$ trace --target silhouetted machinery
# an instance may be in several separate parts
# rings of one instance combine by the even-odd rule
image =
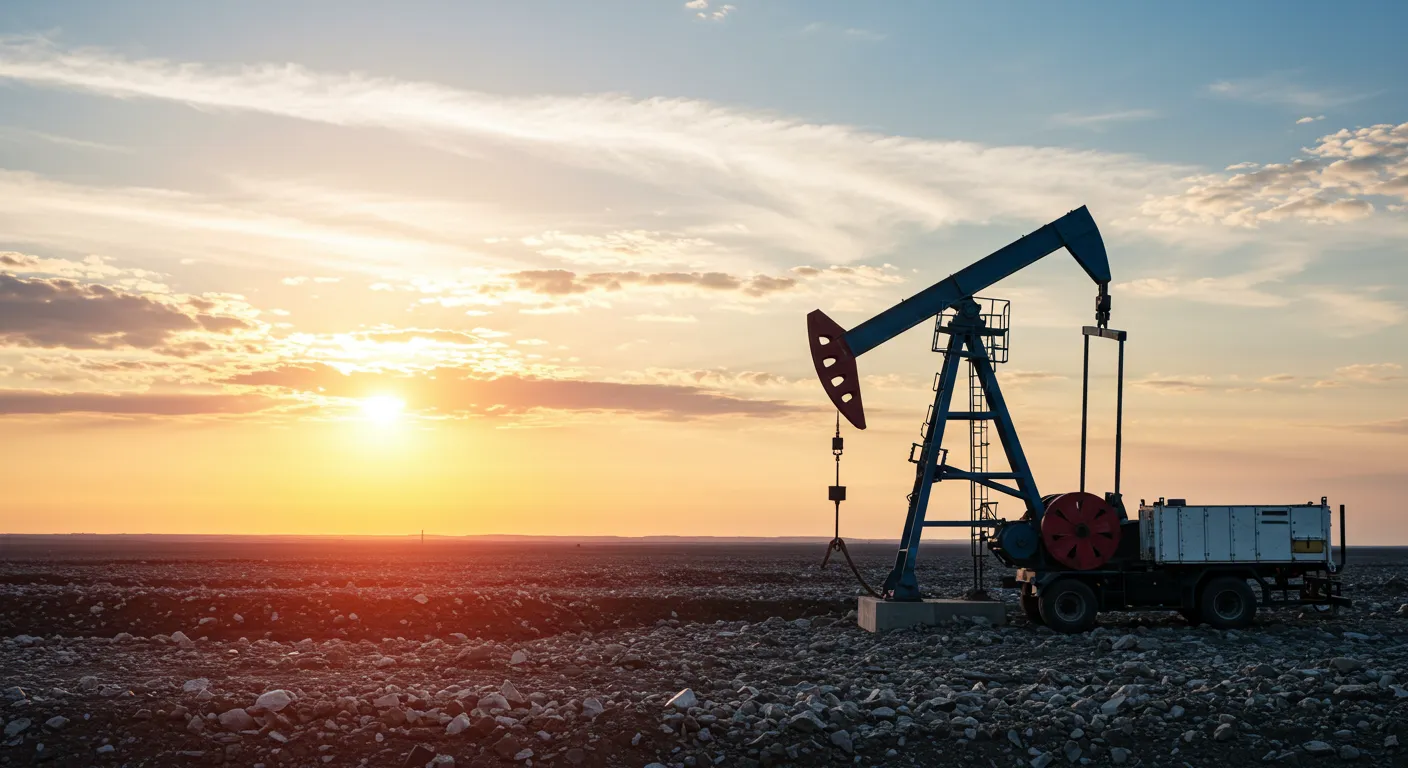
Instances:
[[[1067,633],[1089,629],[1099,611],[1155,606],[1177,609],[1190,619],[1228,628],[1249,624],[1258,606],[1294,603],[1344,604],[1336,574],[1344,561],[1344,507],[1340,505],[1340,559],[1331,561],[1329,504],[1253,506],[1190,506],[1178,499],[1140,505],[1137,518],[1129,517],[1120,489],[1125,331],[1110,329],[1110,270],[1104,242],[1089,211],[1082,206],[846,331],[818,308],[806,317],[811,356],[824,389],[841,416],[860,430],[866,425],[856,358],[924,321],[935,318],[933,349],[944,356],[933,387],[934,399],[909,459],[918,466],[895,561],[878,594],[887,601],[921,600],[915,569],[924,528],[968,528],[974,563],[971,599],[987,599],[984,577],[987,552],[1018,572],[1003,585],[1020,588],[1020,604],[1029,617]],[[1008,359],[1011,309],[1006,301],[975,296],[986,288],[1064,247],[1097,285],[1094,326],[1084,326],[1079,490],[1043,496],[1038,489],[994,371]],[[1085,491],[1091,339],[1113,340],[1118,346],[1113,490],[1101,496]],[[956,480],[970,483],[970,508],[967,520],[928,519],[929,500],[934,483]],[[951,422],[968,424],[968,468],[951,465],[943,442]],[[999,519],[989,491],[1017,498],[1025,508],[1019,520]],[[968,409],[955,408],[953,400],[963,362],[967,361]],[[996,471],[988,466],[991,433],[996,433],[1007,466]],[[838,475],[830,497],[837,505],[846,496]],[[1247,582],[1260,586],[1259,599]]]

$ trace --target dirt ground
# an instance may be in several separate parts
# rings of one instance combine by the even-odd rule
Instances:
[[[822,543],[554,542],[358,539],[275,540],[0,536],[0,720],[0,764],[101,765],[670,765],[847,764],[1036,766],[1081,764],[1202,765],[1316,761],[1408,764],[1397,740],[1408,739],[1408,656],[1408,549],[1354,549],[1345,579],[1356,607],[1330,616],[1290,609],[1266,613],[1244,633],[1194,628],[1172,613],[1111,614],[1093,632],[1066,637],[1027,623],[1017,610],[1006,627],[967,625],[873,636],[855,627],[856,585],[844,567],[819,570]],[[921,557],[920,584],[937,596],[959,596],[969,585],[967,548],[935,545]],[[864,570],[878,580],[894,556],[890,545],[853,545]]]

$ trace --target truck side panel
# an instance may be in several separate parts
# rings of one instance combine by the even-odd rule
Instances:
[[[1205,541],[1206,560],[1210,562],[1230,562],[1233,558],[1233,549],[1231,539],[1232,529],[1230,507],[1206,507],[1204,515],[1206,536]]]
[[[1257,510],[1253,507],[1230,507],[1231,547],[1231,560],[1238,562],[1254,562],[1261,560],[1259,548],[1257,521]]]
[[[1290,509],[1285,507],[1264,507],[1258,508],[1259,560],[1265,562],[1288,562],[1292,561],[1289,526]]]
[[[1207,560],[1207,554],[1206,546],[1207,538],[1206,519],[1202,508],[1189,508],[1185,507],[1178,510],[1179,527],[1181,536],[1177,554],[1177,562],[1202,562]]]

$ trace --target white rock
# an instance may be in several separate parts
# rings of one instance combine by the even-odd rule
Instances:
[[[665,704],[666,707],[673,707],[679,710],[685,710],[698,705],[697,695],[689,688],[685,688],[677,693],[669,700]]]
[[[528,656],[523,650],[515,650],[512,655],[509,663],[512,665],[520,665],[528,661]]]
[[[290,704],[293,699],[293,695],[286,690],[280,689],[276,689],[264,693],[259,696],[255,702],[255,706],[271,712],[279,712]]]
[[[349,621],[355,622],[359,621],[359,615],[355,613],[349,613],[348,616]]]
[[[373,705],[379,709],[387,709],[399,706],[400,702],[399,697],[394,693],[387,693],[373,700]]]
[[[170,640],[180,645],[184,646],[192,643],[189,637],[179,630],[170,634]]]
[[[490,712],[496,709],[503,710],[508,710],[511,708],[508,702],[502,694],[496,692],[487,695],[480,698],[476,706],[480,709],[486,712]]]
[[[197,678],[186,681],[183,685],[183,692],[188,693],[197,693],[207,689],[210,684],[210,680],[206,678]]]
[[[1313,756],[1321,756],[1333,754],[1336,750],[1326,742],[1317,740],[1312,740],[1303,744],[1303,747],[1307,753]]]
[[[429,599],[426,595],[422,594],[416,594],[412,599],[419,604],[424,605],[428,603]]]
[[[456,764],[455,758],[453,756],[446,754],[438,754],[430,761],[430,765],[440,767],[453,768]]]
[[[1101,713],[1107,716],[1114,716],[1124,704],[1127,698],[1124,695],[1117,694],[1101,705]]]
[[[219,723],[229,731],[236,732],[258,729],[258,725],[252,716],[243,708],[233,708],[219,715]]]
[[[232,620],[237,623],[241,623],[245,620],[242,615],[237,613],[232,616]]]
[[[604,712],[604,708],[601,702],[595,697],[590,697],[582,700],[582,715],[590,719],[594,719]]]
[[[51,729],[56,730],[62,729],[65,726],[70,722],[68,718],[56,715],[45,722],[45,726]]]
[[[115,752],[115,747],[110,744],[106,744],[101,746],[96,749],[96,753],[101,755],[106,754],[110,754]]]
[[[461,713],[453,718],[447,725],[445,732],[448,735],[456,735],[470,728],[471,722],[467,715]]]
[[[509,680],[505,680],[501,686],[499,691],[509,703],[516,706],[526,703],[526,699]]]
[[[393,658],[388,656],[383,656],[374,661],[374,666],[378,668],[385,668],[396,665],[396,660]]]

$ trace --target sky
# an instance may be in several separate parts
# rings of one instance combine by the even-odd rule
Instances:
[[[833,411],[811,369],[803,320],[818,307],[848,328],[1083,204],[1103,231],[1113,275],[1113,327],[1128,330],[1122,487],[1128,500],[1185,497],[1192,503],[1286,504],[1325,498],[1348,505],[1350,542],[1408,545],[1408,275],[1408,7],[1400,3],[1249,3],[1027,5],[684,0],[604,3],[50,2],[0,10],[0,532],[830,536]],[[1043,495],[1077,488],[1082,325],[1091,323],[1095,287],[1066,253],[1056,253],[984,292],[1011,301],[1011,357],[998,373]],[[842,534],[854,538],[897,538],[938,356],[924,323],[859,359],[869,429],[844,429]],[[1112,487],[1114,364],[1112,344],[1092,352],[1091,489]],[[943,483],[929,519],[966,519],[968,488]],[[966,433],[958,430],[950,462],[967,462]],[[1020,517],[1015,501],[999,502],[999,517]]]

